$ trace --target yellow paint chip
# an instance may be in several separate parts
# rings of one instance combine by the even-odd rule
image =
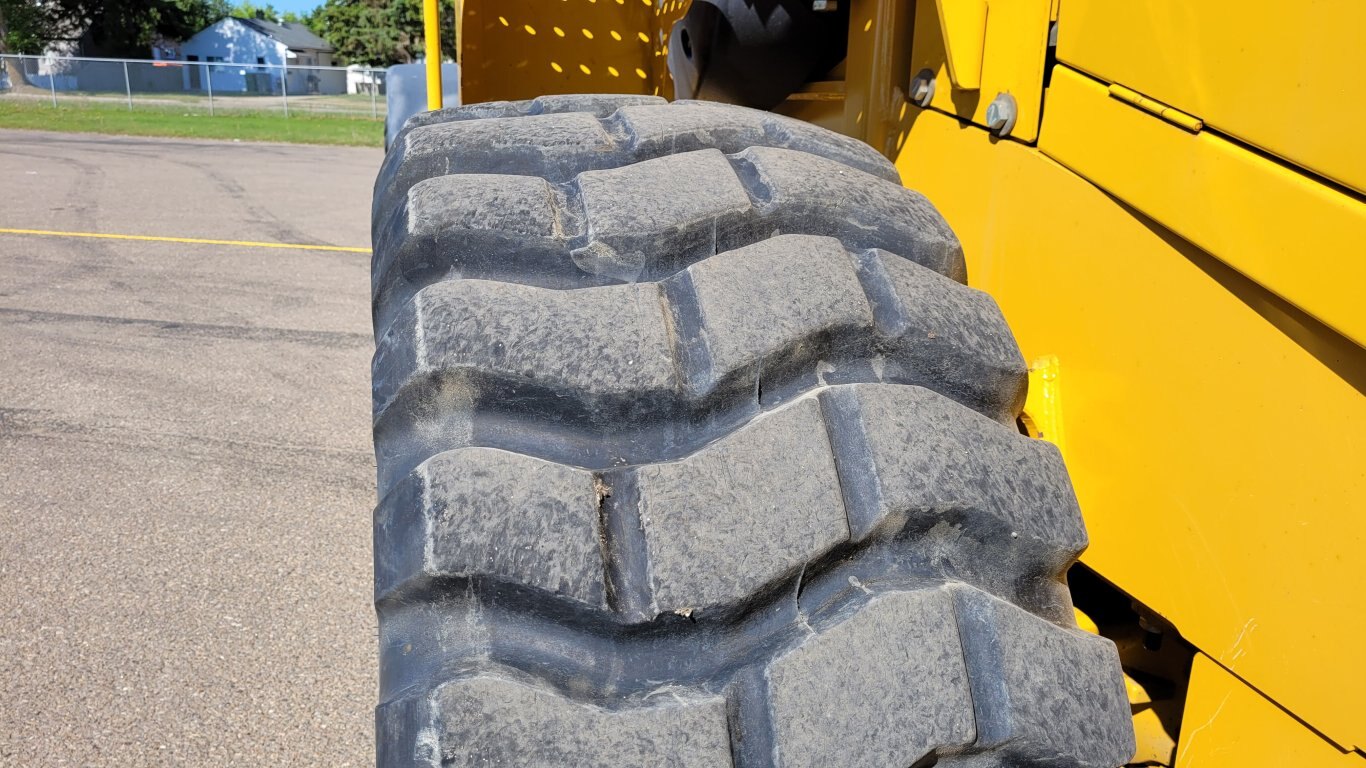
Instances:
[[[536,35],[536,30],[530,25],[524,25],[524,30],[530,35]]]
[[[557,26],[556,26],[552,28],[555,34],[560,37],[565,37],[565,31]]]
[[[499,16],[498,19],[501,24],[506,27],[510,26],[509,21],[505,17]]]
[[[622,36],[615,30],[611,30],[610,33],[614,40],[618,41],[622,41]]]
[[[553,61],[549,63],[553,70],[558,73],[563,73],[563,67],[558,63]]]
[[[612,77],[619,77],[619,72],[616,68],[612,66],[608,66],[607,69],[609,73]]]
[[[579,67],[582,72],[586,75],[591,75],[592,73],[589,67],[583,64],[580,64]]]
[[[635,71],[639,78],[643,79],[647,79],[647,74],[644,70],[640,68],[636,68]]]
[[[585,28],[581,30],[582,34],[588,39],[593,39],[594,37],[593,33],[589,29]]]

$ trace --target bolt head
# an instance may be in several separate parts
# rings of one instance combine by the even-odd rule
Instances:
[[[1009,93],[999,93],[988,106],[986,113],[986,122],[988,127],[1002,137],[1008,136],[1015,124],[1017,113],[1015,100]]]
[[[928,107],[932,101],[935,90],[935,82],[934,73],[928,69],[924,69],[915,76],[910,87],[910,98],[911,102],[922,108]]]

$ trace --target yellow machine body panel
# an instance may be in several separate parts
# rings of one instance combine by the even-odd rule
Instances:
[[[1273,294],[1035,148],[1001,140],[933,110],[916,116],[898,164],[905,183],[932,198],[963,241],[971,283],[998,300],[1029,361],[1046,361],[1052,378],[1031,392],[1030,415],[1045,434],[1057,430],[1092,538],[1084,562],[1177,627],[1197,647],[1346,748],[1366,743],[1366,699],[1342,694],[1366,687],[1359,640],[1366,628],[1366,562],[1358,554],[1366,543],[1366,396],[1366,354]],[[1047,121],[1040,145],[1050,145]]]
[[[1359,768],[1363,762],[1359,755],[1347,755],[1337,750],[1267,699],[1259,695],[1206,656],[1197,655],[1194,661],[1184,717],[1183,739],[1176,753],[1176,765],[1182,768],[1250,768],[1254,766],[1273,766],[1291,768]]]
[[[1037,33],[1049,27],[1051,0],[997,0],[989,4],[984,0],[928,0],[915,4],[912,73],[928,70],[935,73],[937,84],[931,103],[933,108],[985,126],[988,105],[999,92],[1013,95],[1019,110],[1012,136],[1027,142],[1037,139],[1041,114],[1047,35]],[[953,64],[962,69],[965,62],[971,62],[977,75],[968,88],[961,83],[962,75],[953,71]]]
[[[1106,85],[1061,66],[1054,70],[1040,148],[1077,172],[1359,344],[1366,344],[1366,313],[1361,306],[1366,269],[1366,205],[1319,180],[1208,131],[1194,133],[1113,98]]]
[[[1366,191],[1366,142],[1362,141],[1363,111],[1361,77],[1366,71],[1366,4],[1357,0],[1316,0],[1294,3],[1257,0],[1194,3],[1189,0],[1145,0],[1139,3],[1110,0],[1067,0],[1061,3],[1057,59],[1108,82],[1116,82],[1196,116],[1212,128],[1359,191]]]

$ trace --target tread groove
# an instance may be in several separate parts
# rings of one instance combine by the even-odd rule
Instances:
[[[999,639],[991,629],[989,619],[984,615],[981,604],[966,600],[963,593],[955,591],[953,603],[954,612],[968,672],[968,683],[971,691],[977,732],[976,747],[984,749],[999,745],[1007,741],[1009,737],[1008,729],[1004,725],[1002,714],[1010,709],[1010,695],[1002,676],[974,674],[974,670],[982,670],[1000,666],[1003,656]]]
[[[853,255],[856,261],[856,273],[872,309],[877,330],[882,336],[893,337],[898,336],[906,332],[909,326],[905,311],[882,261],[884,251],[871,249]]]
[[[599,473],[598,483],[601,507],[605,565],[609,607],[629,620],[647,620],[653,618],[649,581],[648,553],[639,512],[640,495],[636,472],[628,469]]]
[[[872,533],[880,524],[879,513],[881,506],[879,480],[875,472],[872,455],[860,416],[857,398],[851,388],[841,387],[820,392],[819,399],[829,439],[831,443],[852,541],[860,541]]]
[[[732,681],[727,692],[727,704],[733,768],[767,768],[774,765],[776,754],[776,738],[770,706],[768,685],[763,669],[757,665],[740,670]]]
[[[662,288],[662,299],[666,305],[666,315],[671,324],[671,340],[675,346],[675,353],[681,379],[688,392],[694,396],[701,396],[713,388],[716,378],[702,313],[691,272],[685,270],[661,284]]]

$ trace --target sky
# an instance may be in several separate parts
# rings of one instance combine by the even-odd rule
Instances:
[[[269,0],[270,4],[282,13],[293,11],[301,15],[320,5],[322,0]]]

